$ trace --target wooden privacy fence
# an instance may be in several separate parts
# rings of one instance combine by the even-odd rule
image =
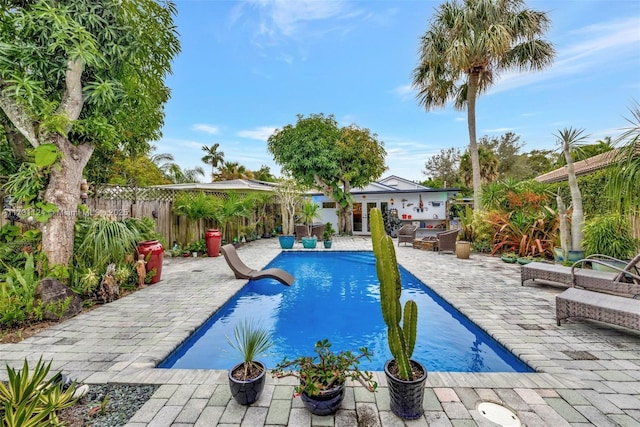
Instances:
[[[132,218],[153,218],[156,224],[155,231],[161,235],[168,249],[176,242],[181,245],[187,245],[203,237],[206,230],[219,226],[214,221],[206,220],[194,221],[173,213],[172,208],[176,195],[186,193],[194,195],[204,193],[209,196],[221,198],[227,198],[227,193],[201,189],[181,190],[158,188],[144,188],[104,185],[92,189],[85,203],[91,214],[104,213],[112,215],[118,219]],[[274,205],[267,210],[271,223],[275,224],[276,219]],[[253,218],[245,219],[239,219],[241,225],[256,224],[255,213]],[[0,216],[0,227],[9,222],[8,216],[5,214]],[[3,200],[6,195],[0,194]],[[236,225],[237,221],[232,222]]]

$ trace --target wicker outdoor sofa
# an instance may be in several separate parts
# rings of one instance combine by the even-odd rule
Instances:
[[[575,317],[584,318],[617,325],[636,330],[640,330],[640,273],[638,269],[640,258],[640,253],[623,268],[606,263],[613,259],[599,255],[586,258],[575,263],[572,268],[572,286],[556,296],[556,319],[559,327],[562,320]],[[588,263],[604,265],[616,271],[600,271],[584,268]]]

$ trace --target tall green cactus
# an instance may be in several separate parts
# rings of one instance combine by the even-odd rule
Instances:
[[[390,350],[398,366],[400,379],[407,380],[412,380],[412,372],[409,360],[412,356],[415,345],[417,330],[417,317],[418,313],[417,304],[412,300],[406,301],[403,313],[400,301],[401,281],[397,263],[393,241],[385,232],[381,211],[377,209],[372,209],[370,215],[373,249],[376,260],[377,275],[380,283],[380,298],[383,317],[388,329],[388,341]]]

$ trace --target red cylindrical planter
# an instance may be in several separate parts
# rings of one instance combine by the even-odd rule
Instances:
[[[152,284],[156,283],[160,280],[163,261],[164,248],[158,240],[148,240],[139,243],[137,249],[139,254],[143,254],[146,261],[146,269],[147,273],[154,269],[156,270],[155,275],[151,278],[150,283]]]
[[[207,252],[209,257],[215,257],[219,256],[219,252],[221,245],[222,235],[218,229],[208,229],[205,233],[205,239],[207,248]]]

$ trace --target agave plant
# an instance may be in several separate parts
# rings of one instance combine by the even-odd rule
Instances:
[[[75,382],[64,388],[62,383],[56,381],[62,374],[57,375],[46,381],[45,380],[50,370],[52,362],[44,363],[41,357],[31,372],[26,358],[22,370],[16,370],[7,365],[8,383],[0,382],[0,407],[4,408],[4,425],[20,427],[40,426],[49,425],[54,426],[61,425],[56,412],[72,406],[79,400],[75,395],[77,387]]]

